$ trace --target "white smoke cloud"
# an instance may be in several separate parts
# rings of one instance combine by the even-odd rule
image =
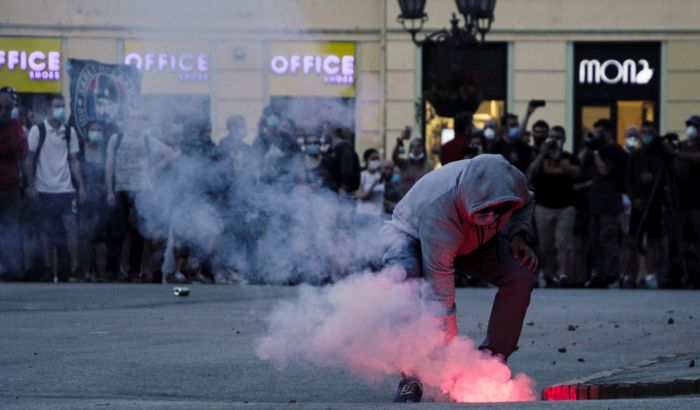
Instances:
[[[397,376],[402,372],[419,376],[427,390],[440,399],[461,402],[498,402],[535,400],[534,381],[522,372],[513,378],[510,369],[498,359],[477,350],[473,342],[464,336],[459,336],[446,345],[437,319],[430,313],[432,306],[420,297],[424,281],[407,281],[388,273],[366,273],[349,277],[332,286],[322,288],[300,287],[297,300],[280,303],[268,318],[266,334],[256,341],[256,352],[261,359],[272,361],[280,370],[293,363],[310,363],[317,366],[347,369],[369,381],[376,381],[388,376]]]

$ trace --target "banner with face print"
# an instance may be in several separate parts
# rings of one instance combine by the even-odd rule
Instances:
[[[139,70],[132,66],[126,65],[106,64],[91,60],[68,59],[68,72],[70,80],[70,87],[72,122],[84,141],[88,133],[87,127],[96,120],[101,122],[107,135],[116,131],[126,116],[129,103],[134,97],[140,93],[141,79]]]

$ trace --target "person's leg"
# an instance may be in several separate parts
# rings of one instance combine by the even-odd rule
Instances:
[[[541,206],[537,206],[535,212],[536,223],[538,232],[540,248],[541,252],[545,259],[542,264],[544,275],[548,286],[552,286],[556,282],[557,276],[557,257],[555,245],[556,231],[556,225],[558,210],[546,208]]]
[[[63,215],[62,220],[65,228],[70,262],[71,273],[76,272],[79,268],[79,250],[78,237],[77,220],[76,215],[68,214],[67,215]]]
[[[0,190],[0,273],[13,280],[19,280],[22,276],[23,271],[22,266],[22,237],[20,225],[21,205],[21,199],[19,188],[6,188]]]
[[[133,197],[128,198],[128,199],[129,227],[130,248],[129,249],[129,268],[128,272],[129,276],[138,277],[142,269],[142,259],[144,248],[144,238],[141,234],[138,228],[139,219],[135,203]]]
[[[565,280],[573,284],[574,281],[567,276],[572,275],[573,265],[573,248],[574,250],[573,238],[575,218],[575,208],[572,206],[559,210],[559,214],[557,219],[555,229],[555,242],[557,259],[558,273],[561,286]]]
[[[600,243],[601,275],[609,284],[615,281],[620,276],[619,267],[620,244],[619,242],[621,231],[621,226],[619,216],[602,215],[600,221],[600,234],[599,239]]]
[[[506,359],[516,350],[526,312],[529,305],[533,284],[532,276],[526,266],[520,266],[520,260],[512,257],[509,240],[503,236],[499,235],[481,248],[469,255],[461,255],[456,258],[455,265],[492,284],[499,288],[494,300],[488,327],[486,339],[481,343],[480,348],[488,350]]]
[[[126,203],[126,194],[123,192],[117,192],[115,195],[115,204],[108,222],[108,236],[109,252],[107,260],[107,268],[112,279],[117,279],[120,274],[121,259],[124,242],[128,233],[129,216],[128,206]]]

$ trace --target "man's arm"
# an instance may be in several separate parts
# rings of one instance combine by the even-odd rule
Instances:
[[[456,321],[455,294],[455,271],[454,262],[463,238],[462,232],[456,218],[449,215],[446,210],[435,209],[433,218],[421,218],[419,231],[424,275],[431,287],[432,293],[429,298],[439,304],[440,311],[436,312],[441,319],[443,328],[446,334],[446,342],[456,336],[458,332]]]
[[[39,131],[37,126],[33,126],[30,130],[27,138],[28,146],[28,150],[27,158],[24,164],[27,185],[26,192],[27,197],[31,200],[36,200],[38,194],[37,193],[35,186],[34,176],[35,162],[37,160],[36,151],[38,149],[39,137]]]
[[[539,172],[542,166],[544,159],[546,155],[546,149],[547,149],[545,144],[543,144],[537,156],[531,163],[528,168],[527,174],[530,180],[536,176]]]
[[[679,160],[683,160],[691,162],[696,164],[700,162],[700,152],[677,152],[675,157]]]
[[[596,168],[601,175],[605,176],[609,175],[612,170],[613,165],[608,162],[604,161],[599,151],[595,150],[593,153],[594,164]]]
[[[72,176],[78,185],[79,200],[81,204],[84,203],[86,196],[85,189],[82,177],[79,159],[76,154],[72,154],[69,156],[69,160],[71,171]]]
[[[406,164],[406,160],[400,157],[400,148],[403,144],[401,137],[399,137],[398,139],[397,137],[397,142],[392,152],[392,160],[396,166],[403,170],[405,168]]]

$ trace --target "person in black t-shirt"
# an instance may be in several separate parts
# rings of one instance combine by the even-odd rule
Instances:
[[[586,136],[586,146],[582,152],[582,157],[593,165],[591,192],[589,232],[593,253],[596,257],[595,264],[595,275],[591,280],[590,287],[606,287],[619,278],[619,258],[621,247],[621,233],[622,229],[620,215],[623,210],[622,194],[624,190],[624,177],[626,169],[627,153],[613,140],[611,120],[601,119],[594,124],[595,132]]]
[[[567,275],[571,270],[573,247],[572,237],[574,229],[575,213],[574,183],[581,170],[578,159],[570,153],[563,150],[565,134],[559,130],[540,144],[539,154],[529,166],[528,175],[534,188],[536,204],[535,215],[540,243],[540,247],[545,263],[543,268],[547,285],[552,286],[556,285],[567,286],[569,282]]]

